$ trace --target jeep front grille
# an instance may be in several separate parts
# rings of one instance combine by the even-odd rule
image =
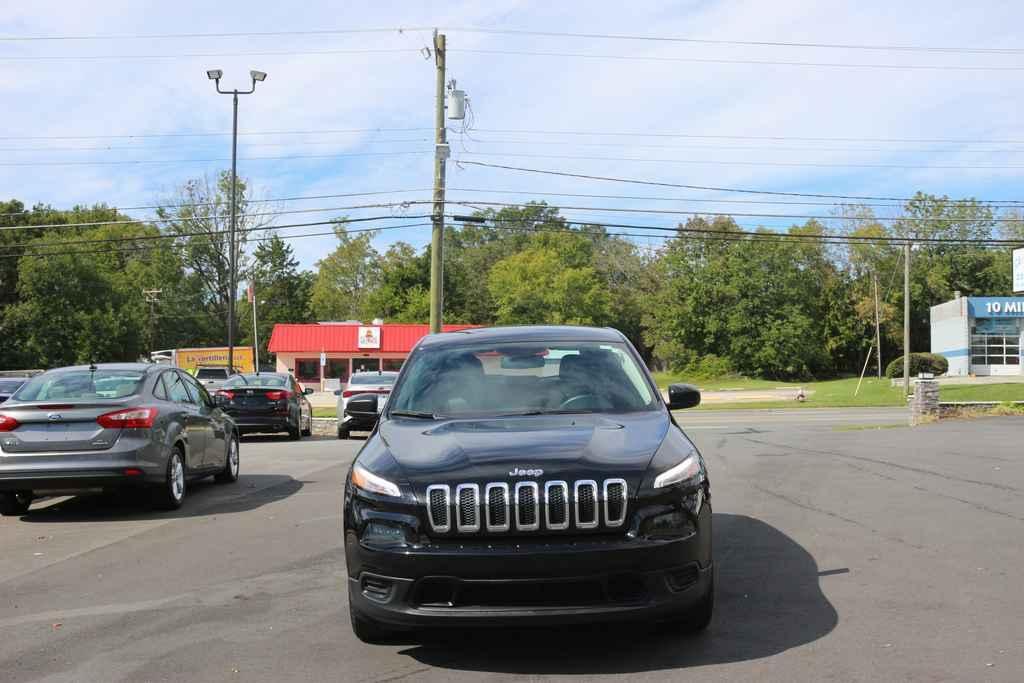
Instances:
[[[600,483],[594,480],[537,482],[521,481],[513,485],[503,482],[492,482],[484,484],[464,483],[455,485],[437,484],[428,486],[426,492],[427,517],[432,531],[444,534],[453,530],[459,533],[474,533],[484,531],[491,533],[512,532],[559,531],[574,529],[619,528],[627,519],[628,497],[627,485],[624,479],[609,479]]]

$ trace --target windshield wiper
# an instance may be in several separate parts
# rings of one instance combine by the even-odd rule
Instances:
[[[503,413],[494,415],[491,417],[500,418],[508,417],[529,416],[550,415],[583,414],[592,413],[596,411],[586,409],[546,410],[541,410],[532,410],[519,412]]]
[[[393,410],[388,414],[391,416],[407,417],[436,420],[441,418],[442,416],[422,411]]]

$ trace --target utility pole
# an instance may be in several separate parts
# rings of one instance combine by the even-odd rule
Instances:
[[[163,291],[159,289],[151,289],[149,290],[142,290],[146,300],[150,305],[149,328],[149,346],[151,354],[155,349],[155,307],[159,300],[159,296]]]
[[[880,325],[880,316],[877,272],[873,274],[874,299],[875,307],[875,343],[877,351],[878,379],[882,379],[882,357],[881,348]]]
[[[434,35],[434,51],[436,68],[435,137],[435,152],[431,255],[430,306],[430,333],[441,333],[443,318],[443,255],[445,182],[446,160],[449,155],[449,148],[446,139],[445,108],[446,40],[445,34],[439,34],[435,28]]]
[[[910,395],[910,346],[911,342],[910,337],[910,278],[911,256],[911,243],[908,239],[904,246],[904,355],[904,395]]]

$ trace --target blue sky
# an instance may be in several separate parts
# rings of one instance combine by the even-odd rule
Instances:
[[[976,47],[1019,49],[1020,3],[886,2],[724,2],[561,3],[502,0],[487,2],[263,3],[7,2],[0,9],[0,36],[163,34],[445,27],[449,46],[449,75],[471,96],[475,130],[450,135],[454,159],[701,185],[788,191],[897,196],[923,191],[995,199],[1018,199],[1024,153],[1019,107],[1024,53],[979,54],[725,45],[493,34],[459,30],[469,27],[562,32],[652,35],[725,40]],[[92,138],[72,136],[220,133],[230,130],[230,98],[214,94],[204,70],[223,68],[225,87],[246,86],[248,69],[266,70],[269,79],[240,102],[240,171],[263,197],[376,192],[380,195],[281,203],[288,211],[430,198],[434,68],[418,51],[431,43],[428,29],[373,33],[119,40],[0,41],[0,98],[4,110],[0,162],[0,196],[59,206],[103,201],[121,206],[153,205],[186,179],[227,167],[230,154],[229,136]],[[742,195],[613,184],[448,164],[449,200],[524,201],[548,192],[672,197],[675,201],[545,197],[553,205],[829,215],[829,207],[725,203]],[[352,209],[280,217],[279,222],[394,214],[393,224],[421,222],[401,216],[427,212],[415,207]],[[567,216],[633,224],[672,225],[670,216],[565,210]],[[333,247],[333,238],[302,238],[291,242],[306,268]],[[428,227],[380,232],[378,248],[400,238],[420,247],[430,239]],[[847,66],[796,66],[679,60],[798,62]],[[956,70],[855,67],[851,64],[950,67]],[[739,220],[746,225],[789,223],[755,216]],[[875,139],[929,139],[955,142],[882,142]],[[616,135],[612,133],[670,133],[688,137]],[[320,230],[300,227],[282,235]],[[779,140],[713,136],[762,136]]]

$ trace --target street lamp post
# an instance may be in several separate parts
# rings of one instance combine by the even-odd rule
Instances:
[[[257,80],[263,82],[267,76],[265,72],[250,70],[252,82],[249,90],[221,90],[220,85],[220,80],[223,74],[222,69],[207,70],[207,77],[216,83],[216,91],[220,94],[230,94],[233,98],[232,162],[231,167],[229,247],[229,287],[228,310],[228,364],[229,372],[234,370],[233,352],[234,348],[235,302],[237,285],[236,280],[236,252],[235,241],[237,208],[236,197],[237,175],[237,135],[238,113],[238,95],[252,94],[255,90]]]

